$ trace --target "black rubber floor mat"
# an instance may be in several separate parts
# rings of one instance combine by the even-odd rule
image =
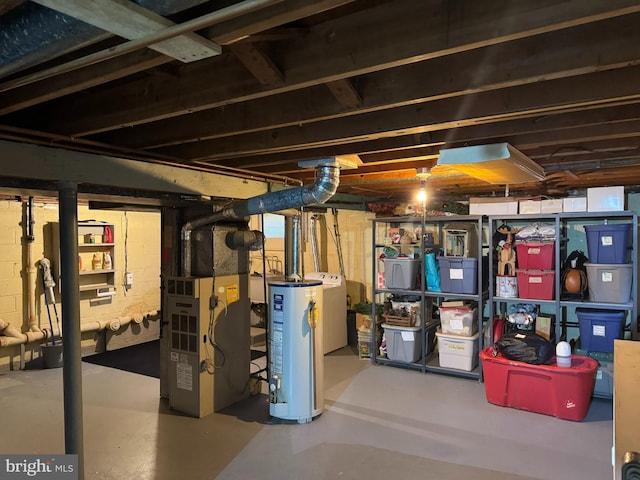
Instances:
[[[96,354],[81,358],[85,362],[123,370],[130,372],[158,378],[160,377],[160,349],[159,340],[151,341],[119,349]]]

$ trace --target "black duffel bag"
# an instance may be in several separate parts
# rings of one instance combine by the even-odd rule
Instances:
[[[529,331],[522,331],[505,334],[496,341],[493,348],[493,353],[495,357],[499,351],[506,359],[514,360],[536,365],[546,364],[555,352],[555,345],[541,336]]]

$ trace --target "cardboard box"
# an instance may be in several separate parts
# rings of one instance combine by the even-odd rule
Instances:
[[[568,197],[563,199],[563,212],[586,212],[587,208],[587,197]]]
[[[541,213],[563,213],[563,199],[548,199],[541,201]]]
[[[514,199],[507,199],[503,197],[473,197],[469,199],[469,215],[514,215],[518,214],[518,201]]]
[[[624,187],[622,186],[614,186],[612,187],[599,187],[587,188],[587,207],[589,212],[624,211],[625,202]]]
[[[519,202],[519,214],[541,214],[541,200],[524,200]]]

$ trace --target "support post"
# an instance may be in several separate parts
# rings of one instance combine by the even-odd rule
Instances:
[[[80,296],[79,289],[77,215],[77,184],[70,182],[59,182],[59,203],[60,243],[61,247],[60,258],[62,277],[62,319],[64,327],[63,352],[64,421],[65,437],[65,453],[78,455],[78,480],[84,480],[83,435],[82,382],[80,315]]]

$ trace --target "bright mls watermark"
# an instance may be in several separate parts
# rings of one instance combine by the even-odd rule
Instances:
[[[78,480],[78,459],[77,455],[67,454],[60,454],[58,455],[0,455],[0,480],[44,479],[53,480]]]

